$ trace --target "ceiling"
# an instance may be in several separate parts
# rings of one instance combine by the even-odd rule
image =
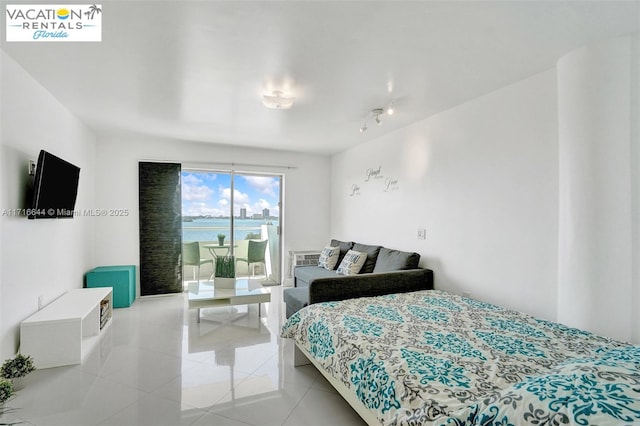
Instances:
[[[299,1],[102,1],[102,43],[31,43],[2,41],[2,49],[98,134],[129,132],[165,138],[329,154],[376,137],[553,67],[559,57],[575,48],[599,40],[640,30],[640,1]],[[297,98],[292,110],[269,110],[261,104],[261,95],[270,89],[283,89]],[[386,106],[393,99],[396,112],[377,126],[370,120],[368,132],[359,132],[370,109]]]

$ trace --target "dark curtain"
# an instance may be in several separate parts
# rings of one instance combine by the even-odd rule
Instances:
[[[142,296],[182,292],[182,262],[181,253],[182,237],[180,164],[164,163],[139,162],[139,222],[140,244],[140,287]]]

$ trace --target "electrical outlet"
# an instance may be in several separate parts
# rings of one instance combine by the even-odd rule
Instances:
[[[30,176],[34,176],[36,171],[36,164],[33,160],[29,160],[28,165],[28,173]]]
[[[418,231],[417,236],[419,240],[425,240],[426,238],[426,229],[422,228],[418,228]]]

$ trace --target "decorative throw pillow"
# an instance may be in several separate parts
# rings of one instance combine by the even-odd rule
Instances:
[[[334,239],[332,239],[330,243],[330,246],[335,247],[337,247],[336,246],[340,248],[340,254],[337,262],[336,267],[340,264],[342,260],[348,251],[353,248],[354,243],[352,242],[346,242]]]
[[[333,270],[337,263],[340,252],[340,248],[336,247],[326,246],[321,253],[319,259],[318,266],[324,268],[328,270]]]
[[[348,275],[355,275],[359,273],[367,258],[367,253],[358,252],[350,249],[344,257],[337,270],[337,274]]]

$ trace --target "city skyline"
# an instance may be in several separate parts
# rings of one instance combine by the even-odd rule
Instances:
[[[183,171],[181,175],[182,181],[182,215],[194,217],[231,217],[231,175],[226,173],[190,171]],[[245,210],[247,219],[263,217],[266,210],[270,217],[279,217],[279,194],[280,186],[278,177],[249,175],[234,175],[234,217],[242,217],[241,211]]]

